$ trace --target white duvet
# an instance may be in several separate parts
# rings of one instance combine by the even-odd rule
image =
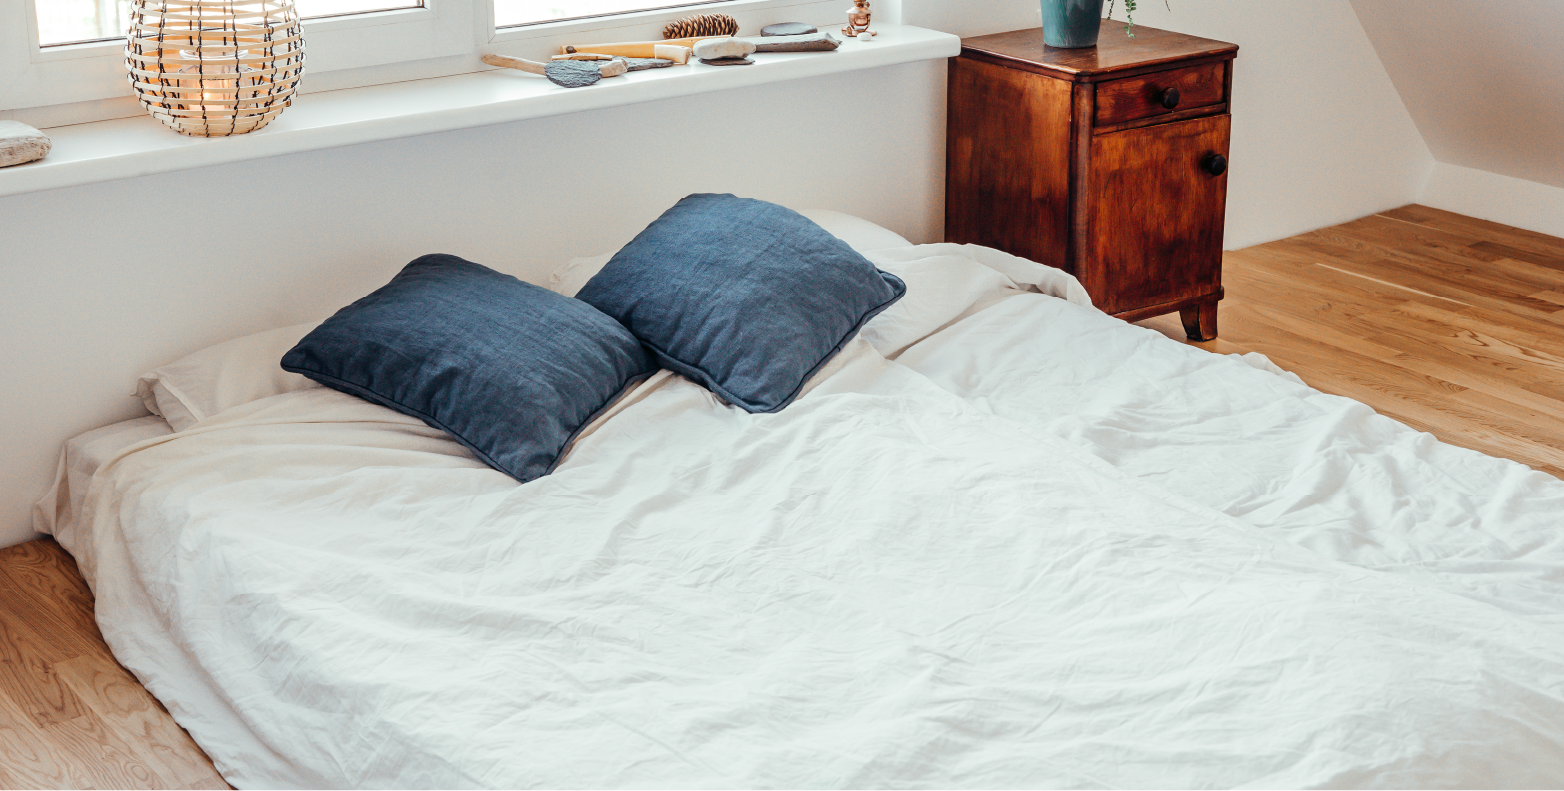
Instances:
[[[465,787],[1564,786],[1564,483],[1518,465],[1447,446],[1251,361],[1206,354],[1093,312],[1068,277],[986,249],[934,244],[870,255],[909,282],[909,297],[875,321],[798,401],[775,415],[747,415],[667,372],[644,384],[583,438],[555,474],[520,487],[419,421],[324,388],[284,394],[223,412],[185,432],[137,443],[98,469],[80,513],[57,529],[93,584],[107,641],[239,787]]]

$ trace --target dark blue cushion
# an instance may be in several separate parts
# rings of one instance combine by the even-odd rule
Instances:
[[[661,364],[706,386],[726,400],[750,412],[774,412],[792,402],[808,379],[834,356],[868,320],[903,296],[906,287],[898,277],[881,271],[846,244],[798,213],[771,203],[724,194],[694,194],[680,200],[623,248],[582,289],[576,297],[620,321],[656,354]]]
[[[654,359],[623,326],[590,306],[451,255],[426,255],[411,262],[388,284],[339,311],[307,335],[282,358],[282,368],[418,418],[450,434],[488,464],[524,483],[551,472],[576,434],[629,387],[656,370]]]

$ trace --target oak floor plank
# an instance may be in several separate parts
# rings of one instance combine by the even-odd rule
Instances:
[[[1471,243],[1471,237],[1463,238],[1425,227],[1381,217],[1371,217],[1303,235],[1299,243],[1319,241],[1356,253],[1357,261],[1373,260],[1403,264],[1416,262],[1416,269],[1404,272],[1409,275],[1434,272],[1444,276],[1466,277],[1495,295],[1522,293],[1558,284],[1564,273],[1554,268],[1522,260]],[[1514,262],[1499,266],[1491,266],[1504,257]]]
[[[1420,205],[1413,204],[1381,213],[1387,217],[1468,235],[1479,241],[1488,241],[1545,255],[1564,256],[1564,239]]]
[[[1247,323],[1257,323],[1286,331],[1299,338],[1305,338],[1311,346],[1323,346],[1343,350],[1368,359],[1381,359],[1398,354],[1398,350],[1349,331],[1344,322],[1329,321],[1330,316],[1313,313],[1308,316],[1300,316],[1274,306],[1241,303],[1227,314],[1239,314],[1240,319]]]
[[[1286,293],[1291,301],[1288,311],[1301,315],[1312,314],[1335,316],[1351,316],[1380,309],[1385,305],[1413,298],[1413,294],[1406,289],[1319,264],[1300,265],[1269,257],[1251,255],[1246,257],[1228,256],[1223,261],[1237,261],[1231,274],[1224,268],[1223,278],[1226,288],[1245,303],[1255,305],[1273,305],[1277,302],[1269,295]],[[1259,299],[1242,295],[1258,295]]]
[[[1401,311],[1407,315],[1437,319],[1461,328],[1470,336],[1496,339],[1508,345],[1522,348],[1526,352],[1520,356],[1532,358],[1540,365],[1552,367],[1564,360],[1564,334],[1548,323],[1531,320],[1524,316],[1506,315],[1484,308],[1474,306],[1456,311],[1451,311],[1435,306],[1402,306]]]
[[[1516,411],[1528,410],[1541,414],[1535,419],[1564,421],[1564,400],[1528,389],[1529,384],[1524,373],[1500,360],[1487,360],[1478,353],[1465,353],[1446,349],[1435,344],[1403,336],[1379,338],[1388,345],[1400,345],[1408,350],[1380,359],[1395,366],[1439,377],[1471,390],[1482,392],[1510,403]],[[1467,362],[1474,362],[1484,367],[1471,369]]]
[[[65,754],[58,743],[42,731],[30,715],[14,703],[8,694],[0,694],[0,776],[8,788],[95,788],[94,781],[78,757]]]
[[[1313,232],[1314,237],[1287,241],[1335,260],[1320,265],[1337,267],[1382,282],[1398,284],[1405,290],[1471,305],[1501,306],[1506,309],[1522,306],[1547,314],[1555,308],[1552,304],[1527,296],[1538,291],[1561,287],[1557,280],[1525,277],[1501,277],[1493,274],[1498,259],[1457,264],[1448,263],[1433,257],[1398,255],[1383,246],[1366,250],[1344,243],[1355,238],[1331,228]]]
[[[44,539],[0,550],[0,787],[70,788],[228,788],[207,757],[157,701],[115,659],[99,633],[93,615],[91,595],[72,558],[52,540]]]
[[[141,745],[131,746],[112,730],[94,713],[89,713],[67,721],[47,724],[41,728],[54,746],[80,761],[82,770],[93,778],[94,788],[109,789],[167,789],[171,785],[154,772],[142,754]]]
[[[1246,345],[1265,354],[1284,368],[1298,367],[1312,370],[1354,390],[1369,389],[1390,398],[1415,398],[1431,390],[1448,393],[1466,390],[1439,377],[1389,366],[1379,365],[1371,358],[1346,349],[1314,343],[1310,339],[1260,321],[1250,320],[1246,314],[1235,314],[1235,329],[1247,337]]]
[[[83,614],[74,607],[49,598],[47,593],[29,589],[28,584],[19,582],[0,564],[0,608],[20,619],[27,632],[35,639],[39,650],[47,653],[55,661],[92,652],[108,651],[107,646],[102,641],[90,612]]]
[[[34,596],[36,600],[55,609],[57,613],[78,626],[94,624],[94,610],[89,587],[81,575],[74,560],[54,542],[27,542],[0,550],[0,571],[19,589]]]
[[[1405,223],[1378,214],[1312,232],[1302,236],[1337,236],[1337,241],[1352,240],[1361,250],[1396,259],[1415,258],[1438,263],[1443,268],[1453,267],[1468,268],[1490,262],[1506,256],[1473,247],[1471,236],[1447,232],[1431,226]],[[1503,271],[1493,270],[1484,273],[1491,277],[1501,279],[1507,277]]]
[[[1546,255],[1493,242],[1480,242],[1472,245],[1472,249],[1498,254],[1511,259],[1534,264],[1551,269],[1564,272],[1564,255]]]
[[[224,782],[188,734],[176,724],[157,700],[124,668],[104,657],[87,655],[58,664],[60,675],[110,728],[126,743],[146,745],[140,755],[160,777],[170,784],[182,787],[197,785],[206,788],[222,788]]]
[[[59,650],[30,626],[26,619],[31,602],[0,585],[0,687],[38,725],[68,721],[86,714],[87,710],[71,689],[60,680],[54,668],[55,662],[70,658],[70,654]]]
[[[199,789],[227,789],[232,788],[219,778],[213,781],[200,781],[181,787],[185,791],[195,791]],[[214,771],[214,778],[216,776]]]
[[[1549,366],[1545,352],[1535,359],[1530,358],[1522,347],[1509,340],[1493,337],[1465,326],[1459,321],[1452,323],[1448,313],[1442,315],[1425,305],[1405,305],[1379,312],[1360,314],[1351,321],[1363,333],[1373,333],[1377,342],[1397,349],[1399,353],[1419,353],[1426,347],[1419,345],[1410,348],[1400,339],[1423,342],[1457,354],[1475,363],[1492,361],[1504,364],[1504,368],[1526,375],[1545,371]]]

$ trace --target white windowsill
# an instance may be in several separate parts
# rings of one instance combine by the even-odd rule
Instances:
[[[47,129],[54,145],[48,157],[37,162],[0,169],[0,196],[5,196],[308,151],[530,119],[917,61],[948,58],[959,54],[960,38],[950,34],[903,25],[876,25],[879,35],[871,42],[859,42],[832,31],[844,43],[835,52],[756,55],[754,66],[707,66],[699,63],[635,72],[585,88],[563,89],[541,77],[505,69],[304,95],[265,129],[245,135],[222,138],[193,138],[179,135],[146,116]]]

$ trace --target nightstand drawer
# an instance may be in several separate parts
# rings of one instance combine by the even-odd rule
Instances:
[[[1184,115],[1187,111],[1225,103],[1225,63],[1217,62],[1186,68],[1168,70],[1097,83],[1095,126],[1100,127],[1116,125],[1156,116],[1177,113]]]

